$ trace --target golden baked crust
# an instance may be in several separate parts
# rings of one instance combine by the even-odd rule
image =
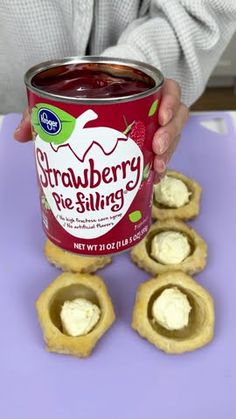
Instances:
[[[140,285],[137,291],[132,320],[132,328],[136,330],[140,335],[158,348],[168,353],[176,354],[194,350],[207,344],[213,339],[215,315],[214,314],[214,303],[212,298],[208,291],[201,286],[185,273],[176,271],[162,274]],[[181,291],[186,294],[192,308],[189,319],[189,325],[180,330],[169,331],[152,320],[152,305],[155,300],[164,290],[170,287],[176,287]]]
[[[39,320],[47,347],[48,351],[72,355],[79,357],[88,357],[98,341],[102,336],[111,326],[115,319],[115,315],[112,303],[104,283],[100,277],[94,275],[74,273],[63,273],[54,280],[41,294],[36,302],[36,306]],[[86,298],[99,306],[101,310],[101,318],[92,331],[86,335],[82,336],[74,337],[66,335],[62,330],[60,315],[61,308],[65,300],[72,300],[79,297]]]
[[[199,214],[200,206],[200,201],[202,189],[200,185],[194,180],[186,176],[179,172],[172,170],[168,170],[166,174],[171,177],[178,179],[184,182],[188,189],[191,193],[190,200],[187,204],[179,208],[171,208],[165,207],[159,204],[158,203],[155,198],[155,194],[153,197],[152,216],[153,220],[154,219],[162,220],[175,218],[185,220],[192,219]]]
[[[158,221],[152,225],[149,231],[143,240],[131,250],[131,258],[136,265],[141,268],[152,274],[157,274],[176,270],[180,270],[187,273],[192,274],[202,271],[205,267],[207,258],[207,243],[200,237],[196,231],[181,221],[179,220],[172,219],[168,220]],[[176,231],[182,233],[187,236],[192,250],[191,254],[182,262],[178,264],[161,264],[150,256],[151,242],[153,237],[157,234],[164,231]]]
[[[44,251],[45,255],[50,263],[63,270],[64,271],[86,273],[91,273],[96,271],[113,262],[110,256],[83,256],[66,251],[60,248],[53,243],[47,239],[45,244]]]

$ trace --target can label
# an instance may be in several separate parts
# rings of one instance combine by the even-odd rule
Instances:
[[[35,154],[42,209],[43,225],[48,238],[55,244],[71,252],[87,255],[101,255],[123,251],[138,243],[147,232],[150,226],[151,218],[153,175],[153,163],[152,140],[157,127],[157,113],[160,90],[151,95],[134,101],[109,105],[80,105],[64,103],[41,98],[32,92],[30,101],[33,105],[31,111],[34,136]]]

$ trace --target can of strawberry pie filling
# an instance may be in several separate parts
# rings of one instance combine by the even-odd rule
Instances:
[[[152,194],[154,173],[153,166],[152,138],[158,126],[158,105],[160,101],[163,76],[156,68],[139,62],[99,57],[81,57],[64,59],[42,63],[32,68],[26,73],[25,78],[31,115],[43,224],[46,235],[54,244],[70,252],[92,256],[118,253],[136,245],[148,231],[151,221]]]

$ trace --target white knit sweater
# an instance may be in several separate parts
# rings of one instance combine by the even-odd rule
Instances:
[[[0,0],[0,113],[23,110],[26,102],[23,76],[26,70],[33,65],[45,60],[74,55],[96,54],[125,58],[130,58],[147,62],[160,68],[166,76],[177,80],[182,85],[184,102],[189,105],[200,95],[213,69],[236,28],[236,0]]]

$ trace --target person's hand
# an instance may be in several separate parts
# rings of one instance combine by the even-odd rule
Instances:
[[[22,142],[26,142],[32,140],[32,136],[31,125],[30,116],[28,108],[27,107],[23,114],[22,119],[15,131],[14,134],[14,138],[18,141]]]
[[[177,146],[181,132],[188,118],[189,110],[181,101],[181,89],[178,83],[170,79],[166,79],[164,83],[161,103],[159,111],[159,121],[160,127],[156,132],[153,139],[153,150],[155,154],[154,163],[155,177],[155,181],[158,182],[165,172],[168,163]]]

